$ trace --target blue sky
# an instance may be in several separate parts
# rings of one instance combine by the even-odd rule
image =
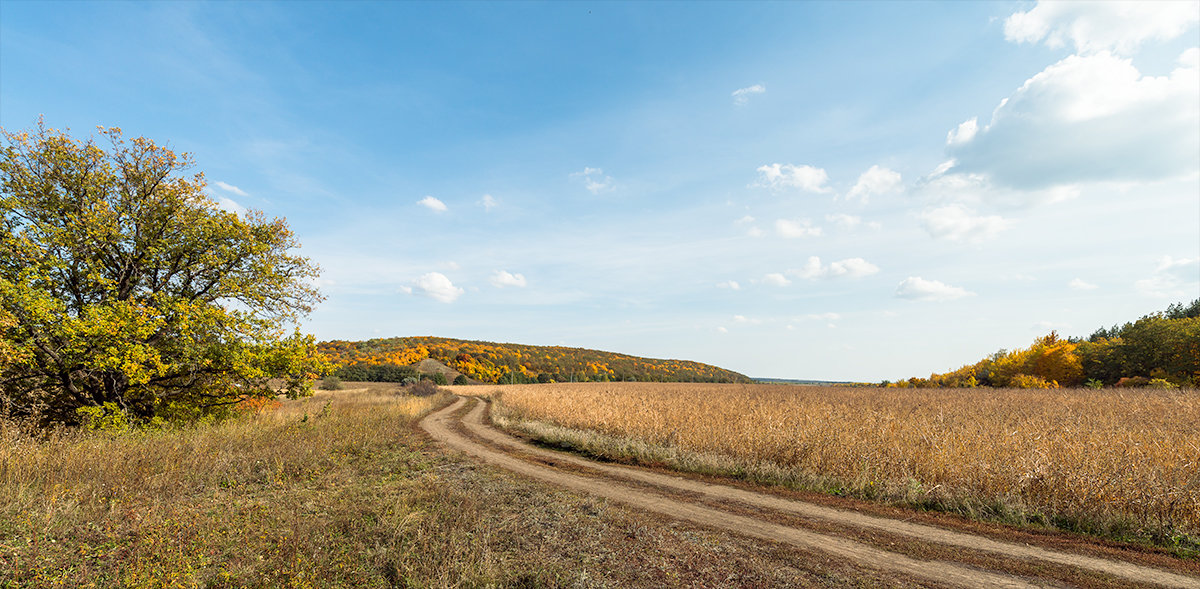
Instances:
[[[1001,348],[1023,347],[1051,330],[1078,336],[1200,295],[1200,3],[869,3],[439,3],[389,2],[50,3],[4,0],[0,2],[0,125],[9,130],[30,129],[43,114],[48,125],[88,136],[97,125],[115,126],[191,153],[223,206],[285,217],[322,272],[324,301],[303,326],[322,340],[424,335],[591,348],[709,362],[754,376],[852,380],[894,379],[952,369]]]

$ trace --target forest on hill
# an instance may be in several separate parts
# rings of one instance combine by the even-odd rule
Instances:
[[[947,373],[883,384],[887,386],[914,387],[976,387],[1052,388],[1076,386],[1152,386],[1165,388],[1200,387],[1200,298],[1187,305],[1180,303],[1169,306],[1166,311],[1147,315],[1135,321],[1096,330],[1087,338],[1061,338],[1054,332],[1037,339],[1031,347],[1013,351],[1001,350],[978,362]]]
[[[337,368],[332,375],[345,380],[370,381],[400,381],[407,377],[418,376],[411,365],[427,358],[438,360],[472,380],[487,383],[583,382],[612,381],[695,382],[751,382],[745,375],[698,362],[668,359],[652,359],[590,349],[498,343],[431,337],[402,337],[354,341],[331,341],[319,343],[319,348]]]

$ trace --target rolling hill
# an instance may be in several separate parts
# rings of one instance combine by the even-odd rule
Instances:
[[[417,373],[413,365],[426,359],[435,359],[472,380],[487,383],[577,382],[598,381],[717,382],[751,382],[745,375],[706,364],[683,360],[646,358],[588,349],[553,346],[539,346],[430,337],[401,337],[356,341],[331,341],[319,343],[319,348],[339,367],[333,374],[347,380],[399,380]]]

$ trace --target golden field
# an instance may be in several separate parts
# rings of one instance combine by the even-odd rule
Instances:
[[[1195,390],[1108,389],[897,389],[764,385],[620,383],[454,387],[456,393],[488,394],[500,400],[492,418],[499,424],[557,444],[612,458],[662,464],[684,469],[913,504],[1006,521],[1042,523],[1075,530],[1116,536],[1148,538],[1157,543],[1194,549],[1200,523],[1200,394]]]

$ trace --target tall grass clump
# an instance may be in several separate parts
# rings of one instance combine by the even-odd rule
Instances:
[[[668,464],[675,467],[918,505],[1010,522],[1044,524],[1089,533],[1150,541],[1194,551],[1200,539],[1200,398],[1197,390],[1107,389],[896,389],[754,385],[565,383],[557,385],[487,387],[477,393],[500,393],[502,401],[492,415],[500,423],[557,444],[616,459]]]

